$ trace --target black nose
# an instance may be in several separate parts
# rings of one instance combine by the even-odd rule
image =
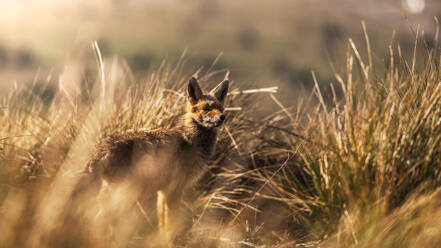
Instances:
[[[224,121],[225,120],[225,116],[223,115],[221,115],[220,118],[220,120]]]

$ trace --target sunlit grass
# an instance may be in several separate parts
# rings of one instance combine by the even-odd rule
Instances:
[[[177,240],[177,245],[187,247],[257,247],[262,246],[291,247],[296,245],[334,247],[350,246],[373,247],[432,247],[440,244],[439,201],[441,142],[441,90],[438,50],[430,50],[417,42],[413,61],[403,58],[398,45],[391,43],[384,69],[375,70],[369,45],[366,60],[360,56],[355,45],[349,41],[345,66],[335,65],[335,81],[327,90],[317,84],[310,95],[294,109],[279,101],[273,88],[248,92],[246,88],[233,81],[227,105],[230,109],[219,139],[218,150],[209,170],[201,179],[194,192],[189,192],[182,205],[185,228]],[[58,88],[44,83],[15,89],[0,102],[0,229],[0,243],[5,247],[135,247],[161,245],[161,241],[156,232],[153,203],[147,201],[127,206],[124,200],[131,197],[130,190],[115,195],[115,204],[109,204],[107,216],[97,218],[94,192],[80,187],[83,179],[81,172],[97,145],[107,134],[174,126],[185,98],[184,86],[194,71],[189,72],[184,69],[185,58],[172,65],[165,62],[143,78],[135,78],[124,61],[98,57],[95,72],[85,73],[86,62],[71,73],[65,72]],[[198,73],[203,89],[217,84],[214,79],[225,72],[210,70]],[[279,109],[261,118],[262,100],[271,100]]]

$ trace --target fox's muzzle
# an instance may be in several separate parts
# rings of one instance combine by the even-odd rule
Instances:
[[[205,126],[217,127],[223,124],[223,123],[225,119],[225,115],[221,114],[220,115],[210,116],[203,116],[202,121],[203,122]]]

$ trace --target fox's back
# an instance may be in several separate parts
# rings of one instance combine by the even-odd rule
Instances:
[[[202,171],[206,163],[198,151],[198,149],[184,139],[182,135],[179,131],[160,128],[149,131],[142,131],[110,136],[99,145],[94,156],[88,165],[88,170],[95,174],[99,174],[102,179],[110,183],[117,183],[127,179],[145,184],[154,190],[168,188],[183,187],[186,183],[194,180]]]

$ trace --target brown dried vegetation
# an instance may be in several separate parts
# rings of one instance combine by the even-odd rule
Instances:
[[[438,187],[441,181],[441,91],[439,61],[439,50],[427,50],[417,35],[414,58],[409,62],[402,57],[400,47],[390,44],[390,56],[382,74],[375,72],[369,44],[367,64],[350,40],[345,68],[335,71],[336,84],[331,84],[329,98],[322,95],[318,82],[310,98],[300,103],[296,110],[284,106],[269,89],[239,90],[237,82],[232,82],[232,88],[225,104],[226,122],[219,134],[218,146],[207,171],[201,178],[196,189],[183,196],[182,211],[179,217],[183,229],[176,241],[176,246],[191,247],[413,247],[435,247],[441,245],[441,231]],[[96,89],[76,95],[60,89],[48,105],[27,89],[18,89],[2,100],[0,133],[1,137],[0,242],[4,247],[135,247],[160,245],[150,203],[141,201],[134,206],[123,204],[138,199],[129,186],[114,193],[107,207],[109,211],[105,218],[96,219],[93,192],[75,190],[82,177],[78,174],[90,158],[97,143],[109,135],[143,131],[158,127],[170,130],[178,121],[177,113],[181,111],[184,100],[183,88],[189,75],[182,73],[182,61],[174,67],[162,65],[141,84],[132,79],[126,66],[111,72],[103,71]],[[255,117],[263,98],[271,99],[280,109],[262,118]],[[199,78],[204,88],[219,73],[209,71]],[[337,97],[337,90],[341,91],[342,97]]]

